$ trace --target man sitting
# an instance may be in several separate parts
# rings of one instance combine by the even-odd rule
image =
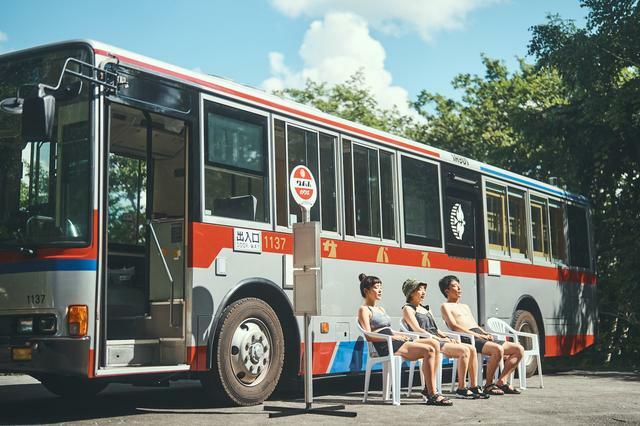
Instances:
[[[524,349],[520,344],[511,342],[494,342],[493,336],[480,327],[474,317],[468,305],[460,303],[462,292],[459,279],[452,275],[443,277],[439,282],[440,289],[447,301],[441,305],[441,311],[442,317],[451,330],[473,335],[475,339],[475,346],[478,352],[488,356],[485,392],[492,395],[515,394],[520,394],[520,392],[507,383],[507,378],[516,367],[524,355]],[[501,358],[505,358],[504,368],[496,383],[492,382]]]

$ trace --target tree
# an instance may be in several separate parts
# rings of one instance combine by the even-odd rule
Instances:
[[[640,266],[637,261],[637,254],[640,250],[640,128],[640,33],[640,6],[637,0],[585,0],[580,3],[589,10],[585,28],[577,28],[572,22],[563,20],[557,16],[550,16],[547,23],[533,28],[533,37],[528,49],[538,60],[538,70],[553,69],[559,73],[569,92],[569,102],[550,112],[547,122],[554,124],[556,139],[561,139],[568,154],[566,165],[571,182],[590,198],[594,211],[599,274],[598,292],[600,317],[598,345],[604,360],[611,363],[638,366],[640,362]]]

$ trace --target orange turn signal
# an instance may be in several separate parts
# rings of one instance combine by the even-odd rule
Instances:
[[[327,322],[321,322],[320,325],[320,330],[322,334],[327,334],[329,331],[329,323]]]
[[[67,319],[69,334],[72,336],[84,336],[87,334],[88,326],[88,307],[85,305],[68,305]]]

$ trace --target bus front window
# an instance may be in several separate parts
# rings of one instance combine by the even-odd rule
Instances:
[[[10,107],[17,103],[9,99],[27,91],[28,87],[40,83],[56,85],[66,58],[73,57],[86,62],[89,58],[89,50],[67,49],[0,60],[0,101],[5,100],[0,107],[0,198],[0,246],[31,246],[61,244],[82,244],[89,241],[90,216],[91,148],[90,104],[91,86],[84,83],[78,95],[57,98],[52,137],[48,140],[25,140],[21,135],[22,117],[19,109]],[[72,78],[65,77],[63,87],[74,82]]]

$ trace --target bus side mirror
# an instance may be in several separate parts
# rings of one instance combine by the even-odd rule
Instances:
[[[45,94],[44,90],[40,89],[37,96],[29,97],[24,99],[22,115],[22,133],[23,141],[42,141],[51,140],[53,131],[53,125],[55,113],[55,104],[56,100],[54,96],[49,94]]]

